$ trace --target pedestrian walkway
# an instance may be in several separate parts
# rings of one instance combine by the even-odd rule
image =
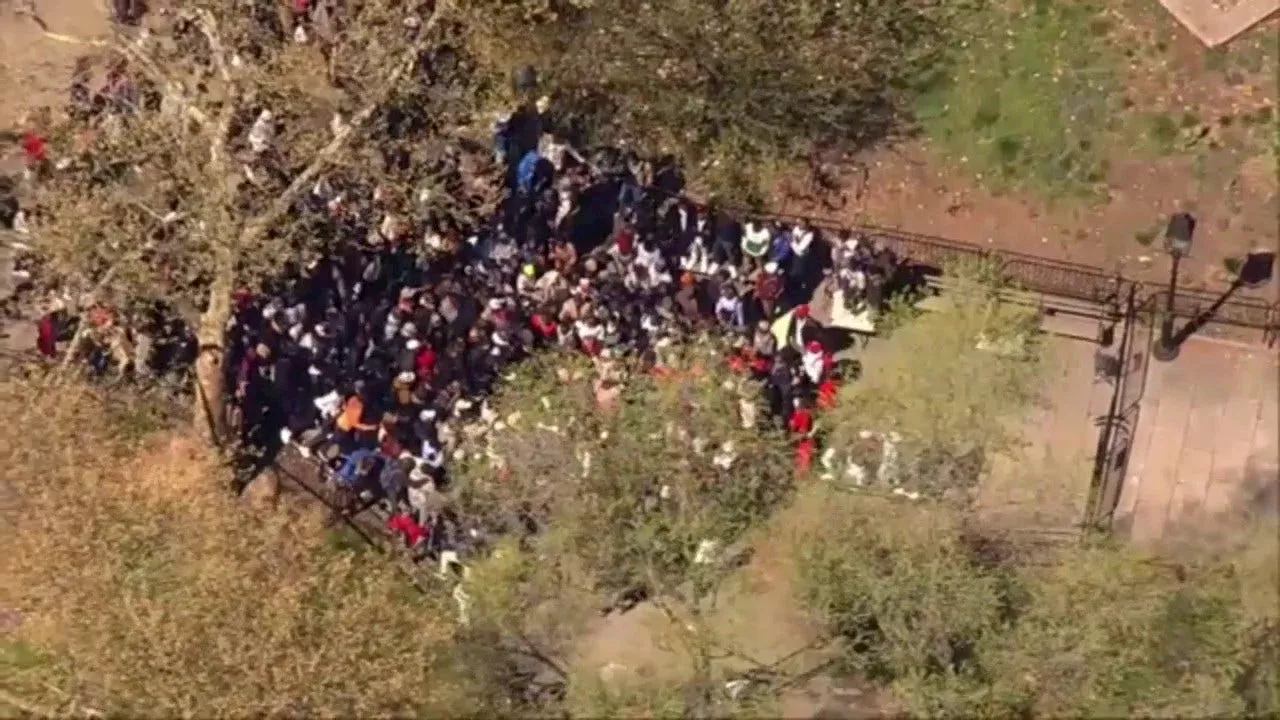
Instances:
[[[1280,359],[1274,350],[1237,346],[1194,337],[1185,344],[1175,362],[1150,364],[1127,475],[1115,517],[1115,529],[1141,545],[1198,533],[1217,534],[1262,516],[1280,514]]]

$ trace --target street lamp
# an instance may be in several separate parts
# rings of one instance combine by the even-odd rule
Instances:
[[[1188,212],[1178,212],[1171,217],[1166,230],[1166,249],[1172,260],[1172,264],[1164,314],[1162,320],[1159,340],[1151,354],[1157,361],[1168,362],[1177,358],[1179,351],[1179,344],[1174,337],[1174,303],[1179,269],[1181,259],[1190,253],[1196,221]]]

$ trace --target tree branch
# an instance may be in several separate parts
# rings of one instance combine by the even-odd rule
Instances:
[[[231,123],[235,115],[239,93],[239,87],[230,70],[226,49],[221,39],[216,20],[211,12],[206,9],[200,9],[197,14],[198,20],[197,25],[208,41],[214,64],[224,84],[223,104],[213,129],[213,134],[210,144],[210,161],[216,168],[225,169],[226,165],[225,149],[229,139]]]
[[[40,27],[44,37],[61,43],[81,45],[97,48],[112,49],[136,63],[149,76],[163,88],[165,93],[177,99],[189,117],[203,125],[209,122],[208,115],[195,106],[194,102],[183,92],[178,89],[178,83],[159,69],[153,61],[134,44],[122,37],[117,37],[115,42],[91,38],[83,38],[50,31],[46,22],[32,11],[24,13]]]
[[[326,146],[319,150],[308,165],[272,203],[267,209],[247,223],[240,237],[241,246],[246,245],[263,233],[281,217],[289,212],[296,200],[309,190],[315,180],[336,155],[346,148],[357,131],[362,130],[385,102],[405,75],[416,66],[420,53],[426,48],[429,36],[444,14],[445,8],[450,7],[452,0],[438,0],[431,15],[421,26],[418,36],[406,51],[370,100],[340,129]]]

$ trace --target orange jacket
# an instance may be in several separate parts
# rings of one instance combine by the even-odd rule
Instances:
[[[339,429],[349,432],[356,430],[365,431],[375,430],[377,426],[363,423],[364,404],[358,395],[351,395],[345,402],[341,412],[336,420],[336,424]]]

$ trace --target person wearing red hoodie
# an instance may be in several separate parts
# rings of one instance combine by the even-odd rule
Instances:
[[[423,345],[418,349],[414,358],[415,372],[418,379],[427,383],[434,378],[438,360],[438,356],[435,350],[429,345]]]
[[[794,434],[801,437],[806,437],[811,434],[814,426],[814,418],[811,410],[802,403],[798,401],[796,407],[793,411],[788,421],[788,429]]]
[[[47,142],[45,138],[33,131],[27,131],[22,135],[21,144],[24,154],[24,159],[28,167],[34,167],[45,162],[48,158],[47,149]]]
[[[391,517],[386,523],[387,529],[399,535],[408,549],[415,549],[422,545],[429,537],[429,530],[421,525],[408,514],[401,513]]]
[[[50,312],[41,317],[37,324],[37,350],[43,355],[50,358],[56,357],[57,349],[58,326],[55,313]]]
[[[840,384],[840,380],[834,375],[830,375],[818,386],[816,404],[819,409],[826,411],[833,409],[836,405]]]
[[[534,313],[531,319],[531,324],[538,338],[543,342],[550,344],[554,343],[557,336],[558,329],[558,325],[552,318],[551,314],[541,310]]]
[[[817,447],[814,435],[815,426],[813,414],[807,403],[798,400],[795,408],[788,421],[788,428],[797,438],[795,462],[797,473],[805,474],[811,466]]]

